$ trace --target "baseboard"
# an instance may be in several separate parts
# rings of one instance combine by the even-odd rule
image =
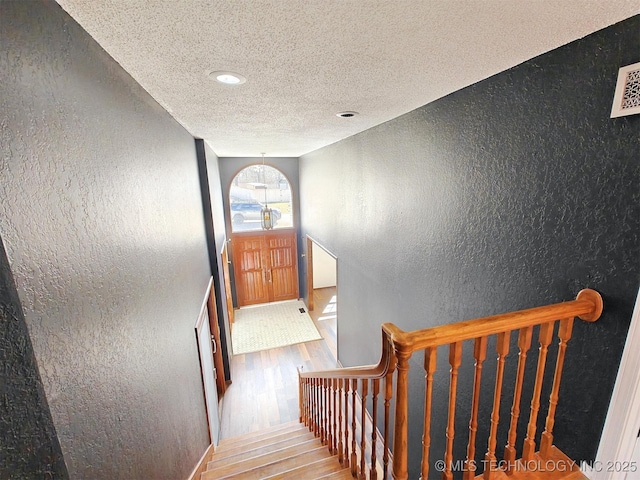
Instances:
[[[189,476],[187,480],[200,480],[201,474],[205,472],[207,468],[207,464],[214,451],[214,445],[210,444],[207,448],[199,461],[192,472]]]

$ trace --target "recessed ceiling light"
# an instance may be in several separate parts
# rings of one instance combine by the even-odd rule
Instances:
[[[233,72],[227,71],[209,71],[206,73],[217,81],[226,85],[238,85],[242,84],[246,82],[246,78],[239,74]]]
[[[343,111],[345,112],[340,112],[335,115],[342,118],[350,118],[355,116],[358,115],[358,112],[352,111]]]

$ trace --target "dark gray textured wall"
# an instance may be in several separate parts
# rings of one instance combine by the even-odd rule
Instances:
[[[339,352],[343,365],[375,363],[379,355],[380,323],[394,322],[406,331],[570,299],[583,287],[595,288],[605,296],[606,312],[597,324],[576,323],[569,349],[556,425],[556,443],[575,459],[594,459],[640,280],[640,115],[610,120],[609,116],[618,68],[640,60],[640,16],[636,16],[450,95],[382,125],[300,158],[302,234],[310,234],[338,256],[339,320]],[[412,390],[414,413],[410,425],[419,425],[421,385]],[[438,394],[436,411],[446,411],[446,388]],[[422,357],[412,362],[413,377],[420,381]],[[420,446],[419,427],[413,427],[409,445]],[[442,451],[442,430],[434,443],[434,452]],[[491,399],[484,397],[482,409],[489,413]],[[414,448],[411,478],[417,478]],[[467,429],[468,419],[458,425],[458,433]],[[449,369],[443,357],[439,370],[445,372]],[[469,392],[462,395],[461,404],[468,404]],[[442,415],[437,415],[436,426],[442,428]]]
[[[198,157],[201,190],[207,235],[207,241],[209,253],[209,259],[214,282],[214,290],[216,302],[216,307],[221,336],[221,345],[225,370],[224,375],[227,381],[231,381],[230,366],[230,328],[225,296],[224,277],[224,271],[221,264],[221,256],[226,239],[224,212],[220,181],[218,157],[204,140],[196,138],[196,146]]]
[[[301,297],[303,293],[302,285],[303,266],[300,261],[300,254],[303,250],[303,246],[300,235],[300,192],[298,159],[293,157],[274,157],[270,158],[265,158],[264,163],[281,171],[289,180],[292,193],[294,223],[294,227],[297,231],[298,255],[298,266],[300,293]],[[229,212],[229,192],[231,183],[237,174],[243,169],[248,166],[263,163],[262,157],[220,157],[219,164],[220,183],[222,187],[223,207],[225,212]],[[229,233],[232,231],[229,215],[226,215],[226,229]],[[234,290],[234,304],[236,301]],[[233,276],[233,265],[231,269]]]
[[[209,444],[194,327],[210,276],[194,139],[177,123],[53,1],[12,2],[0,1],[0,97],[2,157],[0,161],[0,229],[24,312],[40,374],[70,479],[185,479]]]
[[[17,291],[1,239],[0,242],[0,479],[66,479],[68,476],[38,371]]]

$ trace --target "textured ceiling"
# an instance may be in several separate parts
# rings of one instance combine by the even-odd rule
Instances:
[[[219,156],[297,156],[325,146],[386,121],[531,58],[631,16],[640,13],[639,0],[464,0],[102,0],[57,0],[60,5],[163,106],[194,136],[204,138]],[[233,87],[221,85],[206,75],[207,70],[231,70],[246,76],[247,83]],[[337,111],[356,110],[360,115],[350,119],[336,118]]]

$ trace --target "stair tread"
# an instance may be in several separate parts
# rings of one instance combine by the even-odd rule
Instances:
[[[306,464],[297,466],[286,471],[281,472],[265,478],[262,480],[287,480],[303,478],[312,478],[316,479],[325,478],[326,476],[345,471],[349,473],[349,478],[351,478],[350,471],[341,465],[340,464],[336,456],[328,456],[328,457]]]
[[[346,468],[342,468],[342,469],[336,472],[330,473],[327,475],[318,478],[317,480],[321,480],[342,479],[352,479],[353,477],[351,474],[350,469]],[[377,478],[381,478],[383,477],[379,477]]]
[[[535,453],[532,462],[526,462],[518,461],[522,466],[522,468],[517,468],[510,476],[503,472],[495,472],[494,480],[589,480],[579,469],[579,465],[568,457],[560,450],[556,447],[552,446],[548,457],[542,457],[539,453]],[[475,476],[475,480],[483,480],[483,474]]]
[[[307,430],[299,433],[295,432],[273,437],[271,442],[264,443],[264,441],[251,444],[238,445],[237,448],[219,452],[215,452],[208,462],[208,468],[214,468],[266,453],[309,440],[315,439],[313,434]]]
[[[267,437],[272,434],[276,434],[279,432],[300,428],[306,428],[303,424],[297,421],[293,421],[271,426],[260,430],[249,432],[220,440],[218,447],[224,447],[235,444],[245,442],[258,436],[261,437]]]
[[[219,466],[214,463],[212,469],[207,471],[215,472],[221,477],[227,475],[248,470],[266,465],[289,458],[297,456],[321,447],[323,446],[314,438],[289,446],[278,449],[240,460],[236,462]]]
[[[303,425],[297,422],[290,422],[257,432],[245,434],[225,441],[207,464],[208,468],[201,476],[201,480],[244,479],[296,480],[309,478],[330,480],[351,478],[350,470],[339,463],[337,456],[331,454],[325,446]],[[580,470],[579,465],[553,445],[545,458],[538,451],[531,462],[518,461],[516,469],[509,475],[501,471],[495,472],[493,480],[589,480]],[[474,479],[484,480],[481,473]]]
[[[200,478],[203,480],[220,480],[224,478],[249,479],[262,479],[290,469],[296,466],[311,463],[324,458],[330,455],[326,447],[321,445],[317,442],[317,447],[294,456],[291,456],[277,460],[268,463],[229,473],[220,474],[217,469],[205,471]]]
[[[309,432],[306,430],[297,430],[295,431],[285,431],[277,435],[269,437],[262,437],[250,442],[237,444],[238,445],[228,446],[215,451],[219,454],[219,459],[230,454],[233,455],[243,451],[250,450],[273,444],[289,438],[304,435]]]

